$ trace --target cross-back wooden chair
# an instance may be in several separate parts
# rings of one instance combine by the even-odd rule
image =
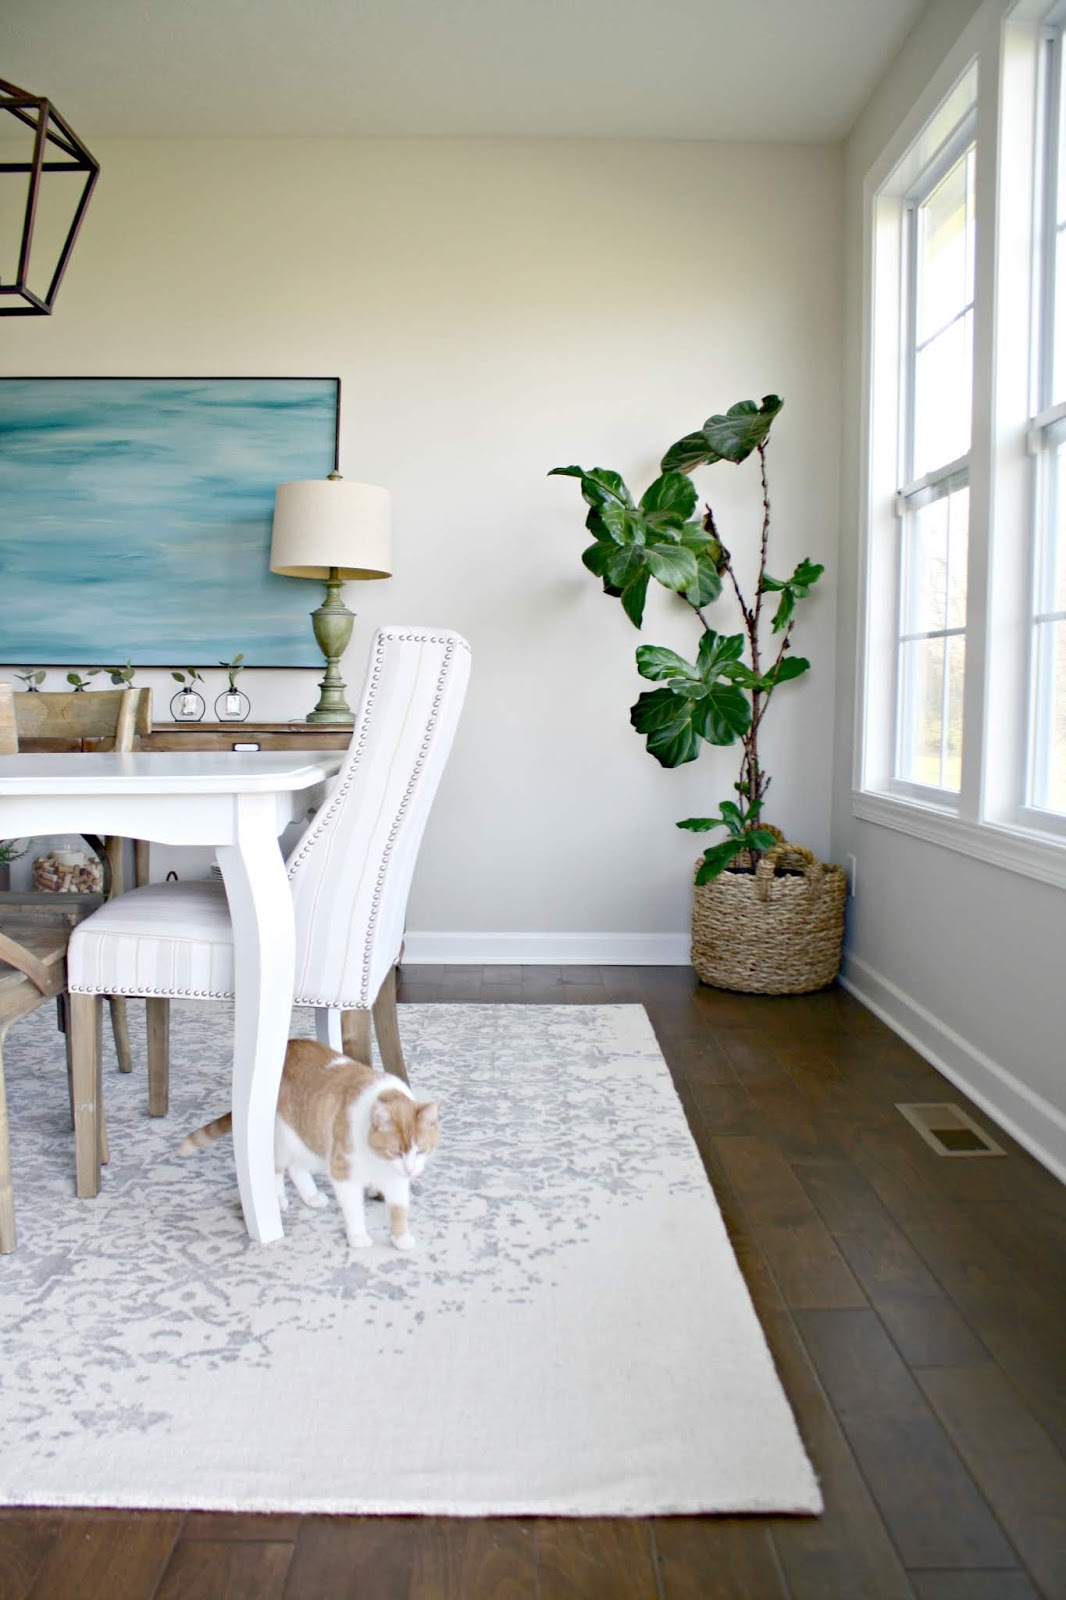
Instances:
[[[100,895],[0,895],[0,1253],[10,1253],[17,1245],[3,1058],[3,1046],[10,1024],[31,1013],[51,997],[62,1001],[66,986],[66,952],[71,931],[78,922],[101,904]],[[11,685],[0,684],[0,755],[18,753],[18,737]],[[106,1130],[99,1120],[97,1161],[108,1161]],[[71,1084],[71,1114],[76,1126],[71,1069],[69,1031],[67,1037],[68,1078]],[[81,1160],[91,1159],[92,1152],[86,1152]]]
[[[22,692],[3,697],[11,702],[17,749],[42,751],[133,750],[138,735],[151,732],[151,689],[132,689],[57,692],[51,691]],[[126,889],[125,841],[118,837],[101,840],[89,836],[88,841],[106,864],[105,894],[111,899]],[[125,1073],[133,1070],[126,999],[121,995],[108,997],[119,1068]],[[148,882],[148,845],[134,841],[134,884]],[[0,895],[0,918],[3,914],[3,899]]]

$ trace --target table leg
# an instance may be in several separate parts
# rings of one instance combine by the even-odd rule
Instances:
[[[232,1100],[234,1150],[240,1196],[249,1235],[262,1244],[283,1237],[274,1173],[274,1121],[290,1021],[294,976],[295,941],[292,899],[277,838],[274,796],[243,795],[236,798],[236,843],[217,849],[233,925],[235,968],[235,1025]]]

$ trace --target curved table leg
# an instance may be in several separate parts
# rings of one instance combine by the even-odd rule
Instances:
[[[216,849],[233,922],[236,994],[232,1101],[234,1150],[240,1196],[247,1228],[252,1238],[263,1244],[283,1237],[274,1172],[274,1122],[292,1006],[295,951],[294,918],[291,895],[278,842],[274,796],[252,794],[235,798],[236,843]]]

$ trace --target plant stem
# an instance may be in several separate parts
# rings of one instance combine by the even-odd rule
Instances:
[[[756,677],[761,677],[760,626],[770,524],[770,504],[766,464],[766,439],[757,446],[759,457],[763,512],[759,563],[754,611],[743,608],[748,633],[752,670]],[[770,693],[754,689],[752,693],[752,721],[743,742],[744,751],[739,778],[740,792],[747,797],[749,804],[763,800],[768,784],[759,763],[758,750],[758,732]]]

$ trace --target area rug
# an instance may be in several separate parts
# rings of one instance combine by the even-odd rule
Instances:
[[[409,1005],[400,1008],[402,1037],[414,1085],[441,1100],[442,1148],[417,1184],[411,1213],[418,1249],[407,1256],[388,1245],[382,1205],[367,1207],[374,1247],[349,1253],[336,1203],[314,1212],[292,1197],[284,1241],[261,1248],[243,1234],[228,1140],[184,1159],[175,1153],[182,1135],[225,1109],[230,1016],[223,1004],[174,1005],[171,1110],[166,1121],[147,1118],[145,1073],[105,1072],[111,1159],[98,1200],[76,1201],[62,1048],[47,1007],[11,1030],[5,1047],[20,1247],[0,1262],[0,1499],[3,1503],[369,1513],[624,1515],[712,1512],[818,1512],[822,1499],[646,1013],[638,1006]],[[293,1032],[311,1033],[310,1013],[296,1013]],[[134,1033],[135,1060],[144,1061],[143,1034]]]

